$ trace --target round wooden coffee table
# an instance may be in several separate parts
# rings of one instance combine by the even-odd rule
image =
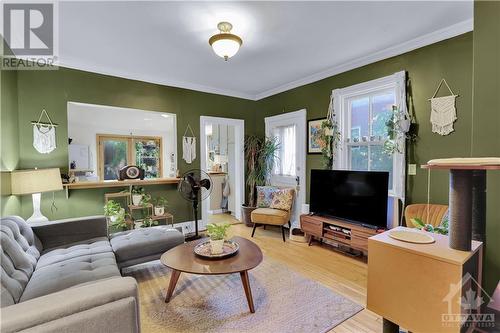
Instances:
[[[172,273],[169,284],[166,297],[164,302],[169,302],[173,293],[181,272],[203,275],[223,275],[227,274],[240,273],[240,275],[246,296],[250,312],[255,313],[248,274],[248,270],[252,269],[259,265],[262,261],[263,257],[261,250],[256,244],[242,237],[235,237],[231,239],[239,244],[239,251],[233,256],[223,259],[204,259],[196,255],[193,250],[196,245],[207,240],[207,238],[182,244],[164,253],[161,257],[161,263],[172,269]]]

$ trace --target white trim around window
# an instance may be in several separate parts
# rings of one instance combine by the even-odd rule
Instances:
[[[353,143],[348,143],[346,139],[351,137],[350,128],[349,101],[355,98],[359,98],[389,91],[394,91],[395,97],[395,102],[401,112],[406,112],[406,74],[404,70],[385,77],[365,82],[344,88],[333,90],[334,108],[336,117],[341,133],[341,141],[339,145],[334,166],[337,169],[349,169],[348,148]],[[392,188],[388,195],[398,197],[404,201],[405,193],[405,153],[395,153],[393,157],[393,171]],[[383,142],[375,142],[371,141],[367,143],[363,142],[359,142],[355,144],[357,146],[383,144]],[[401,137],[401,146],[404,152],[405,137]]]

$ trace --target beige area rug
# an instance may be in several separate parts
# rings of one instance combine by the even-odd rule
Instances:
[[[136,278],[139,285],[142,330],[146,333],[153,332],[256,332],[261,333],[326,332],[362,310],[363,307],[336,293],[316,282],[302,277],[276,261],[266,258],[259,266],[249,272],[250,280],[256,312],[252,314],[249,310],[239,274],[216,276],[201,276],[182,273],[170,303],[163,303],[170,276],[171,270],[165,267],[158,261],[130,268],[125,274]]]

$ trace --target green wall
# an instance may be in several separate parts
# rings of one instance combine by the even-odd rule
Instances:
[[[0,136],[0,184],[1,188],[0,207],[1,216],[12,215],[19,215],[21,212],[21,207],[20,198],[16,196],[10,196],[10,175],[9,171],[17,169],[19,165],[18,123],[17,83],[17,73],[14,71],[0,71],[0,88],[1,92],[0,99],[1,103],[0,110],[1,131]]]
[[[64,68],[53,71],[21,71],[17,72],[19,151],[19,168],[67,167],[67,101],[133,108],[173,113],[177,114],[177,132],[180,137],[189,122],[195,133],[199,133],[199,119],[200,115],[227,117],[245,119],[245,133],[252,133],[254,126],[254,105],[252,101],[158,85]],[[55,193],[57,211],[50,211],[52,194],[42,194],[42,210],[49,219],[53,219],[96,214],[101,214],[105,192],[116,191],[120,189],[71,190],[70,199],[66,199],[63,191]],[[32,126],[30,122],[37,119],[42,107],[47,110],[53,122],[57,123],[57,149],[49,154],[39,154],[32,146]],[[168,198],[176,222],[193,220],[191,206],[176,193],[176,186],[172,185],[147,187],[153,196],[161,192]],[[32,211],[31,196],[22,196],[22,216],[28,217]],[[189,166],[179,156],[178,165],[181,172],[193,168],[199,168],[199,157]],[[181,156],[181,140],[178,140],[178,155]]]
[[[500,140],[499,136],[500,124],[500,2],[494,1],[476,1],[474,8],[474,44],[473,48],[474,54],[474,115],[472,143],[472,156],[500,156]],[[484,264],[486,268],[484,281],[487,290],[492,291],[500,279],[500,230],[500,171],[490,171],[487,176],[487,198],[486,252]]]
[[[408,53],[365,66],[269,97],[258,102],[256,124],[256,130],[263,132],[264,117],[279,114],[284,110],[288,112],[306,108],[308,119],[326,117],[329,100],[332,89],[341,88],[389,75],[405,69],[409,78],[409,108],[416,118],[419,125],[419,139],[416,145],[410,148],[408,162],[420,165],[433,158],[457,156],[468,156],[470,152],[472,92],[472,32],[463,35],[412,51]],[[429,99],[442,78],[446,78],[452,89],[461,96],[457,100],[457,109],[458,119],[455,124],[455,131],[447,136],[441,136],[431,132]],[[407,202],[427,202],[427,171],[417,167],[417,175],[408,177],[407,190]],[[446,171],[431,171],[431,193],[430,202],[447,204],[448,200],[448,180]],[[309,179],[310,169],[322,168],[321,155],[307,155],[307,175]],[[445,94],[447,90],[441,89],[441,93]]]

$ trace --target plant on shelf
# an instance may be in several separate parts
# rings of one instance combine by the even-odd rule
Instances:
[[[213,254],[219,254],[223,252],[223,247],[227,232],[231,225],[229,224],[219,224],[211,223],[207,225],[207,233],[210,238],[211,252]]]
[[[246,183],[248,190],[248,199],[247,204],[242,206],[242,211],[243,221],[247,226],[251,226],[250,214],[256,207],[256,186],[262,186],[267,184],[277,156],[277,152],[279,148],[279,143],[277,142],[277,138],[267,138],[253,135],[246,138],[244,147],[245,149],[246,171]]]
[[[131,190],[132,201],[133,205],[138,206],[140,205],[142,200],[145,193],[145,191],[143,187],[139,186],[133,186]]]
[[[328,170],[332,169],[336,151],[341,138],[337,123],[327,120],[322,122],[321,127],[321,133],[319,139],[319,144],[321,148],[321,152],[323,159],[323,167]]]
[[[166,208],[168,204],[168,200],[164,196],[160,196],[153,199],[154,209],[154,215],[156,216],[160,216],[165,214],[165,208]]]
[[[152,218],[148,216],[149,217],[144,218],[141,225],[139,226],[142,228],[150,227],[158,225],[158,221],[153,219]]]
[[[129,215],[125,213],[125,209],[121,207],[119,203],[113,200],[109,200],[104,207],[104,215],[109,218],[110,226],[114,227],[118,229],[125,230],[129,228],[129,224],[126,218]]]
[[[430,224],[426,224],[422,219],[418,218],[412,218],[411,221],[414,224],[417,229],[429,232],[436,233],[444,235],[448,235],[448,217],[446,216],[442,221],[440,225],[436,227]]]

